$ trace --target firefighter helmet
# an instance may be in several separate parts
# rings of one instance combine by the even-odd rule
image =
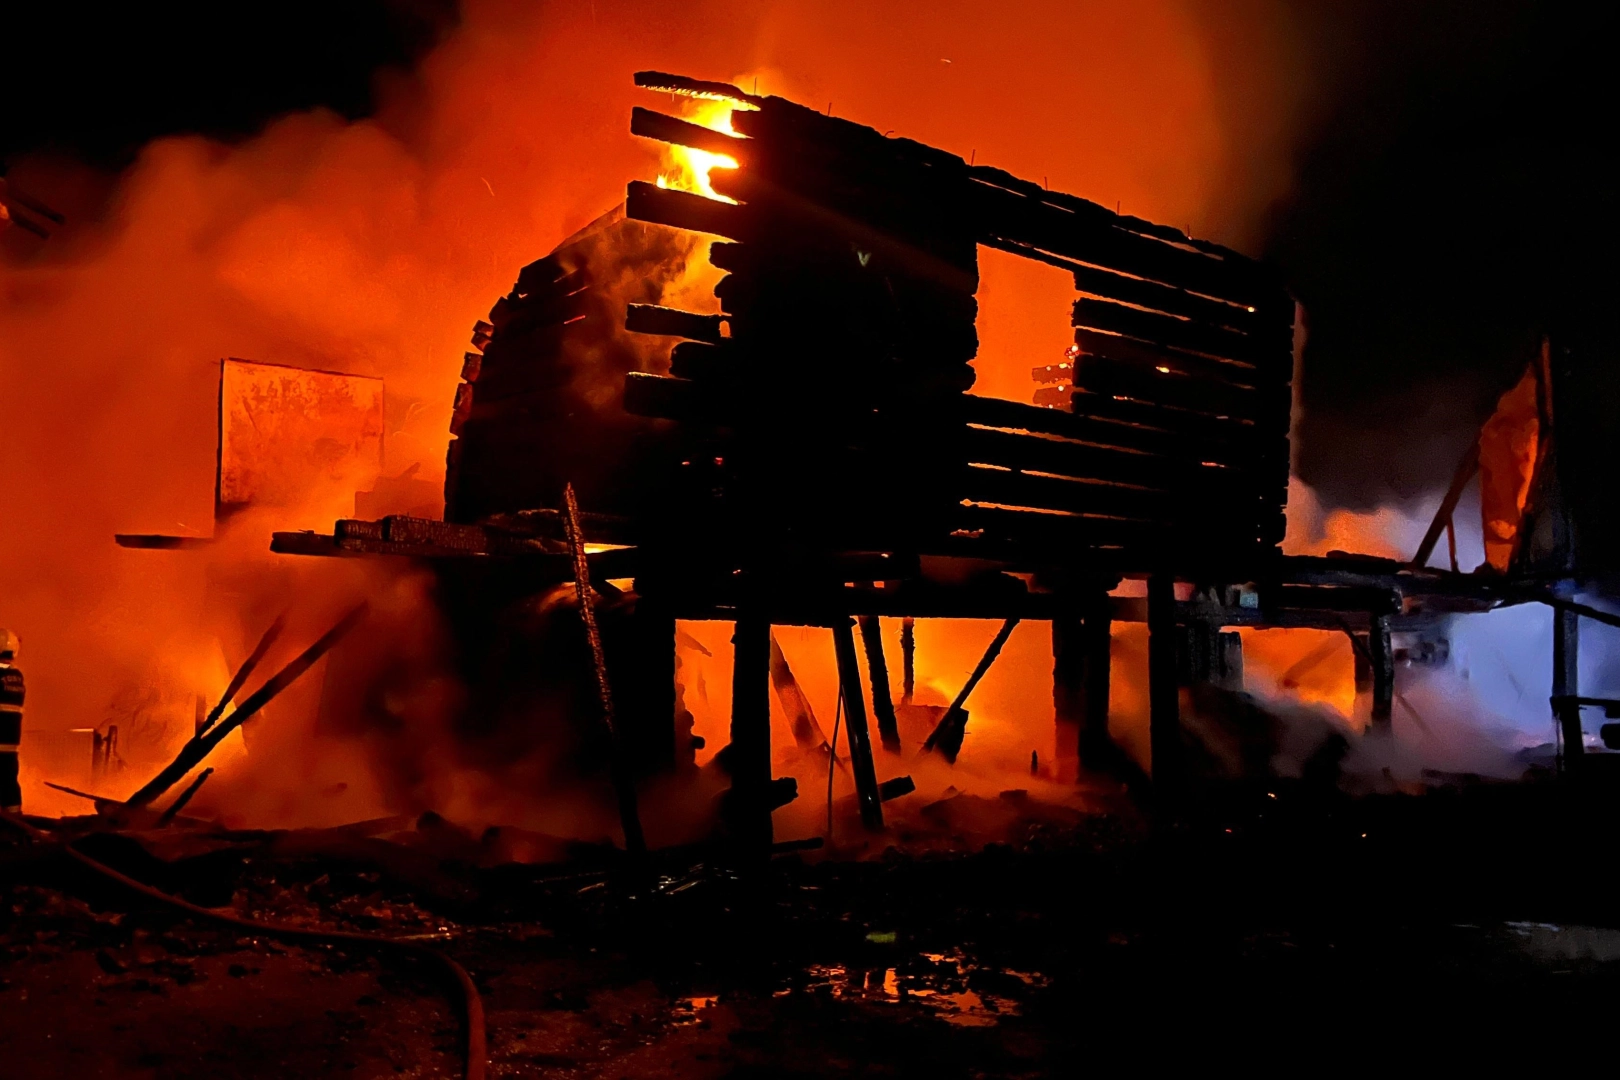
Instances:
[[[20,640],[14,632],[8,629],[0,628],[0,661],[13,661],[20,650]]]

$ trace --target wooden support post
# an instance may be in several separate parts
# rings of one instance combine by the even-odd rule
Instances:
[[[1108,733],[1108,710],[1111,669],[1111,607],[1107,591],[1100,588],[1086,592],[1075,610],[1053,620],[1054,686],[1054,707],[1058,728],[1058,749],[1060,762],[1077,757],[1084,768],[1106,771],[1116,759],[1117,750]]]
[[[861,616],[858,620],[867,661],[875,715],[883,748],[890,753],[898,754],[902,750],[881,635],[881,625],[878,616]]]
[[[915,686],[915,619],[908,616],[902,619],[901,640],[903,667],[902,704],[912,704]]]
[[[1178,633],[1173,575],[1160,572],[1148,579],[1147,612],[1149,636],[1149,674],[1151,772],[1156,787],[1163,791],[1175,791],[1181,778],[1181,732],[1177,670]]]
[[[1578,664],[1578,644],[1579,616],[1575,611],[1555,607],[1553,615],[1553,670],[1552,693],[1555,702],[1554,713],[1562,744],[1561,766],[1567,775],[1577,775],[1583,764],[1584,748],[1579,704],[1573,700],[1579,693]]]
[[[1371,666],[1372,691],[1371,722],[1375,729],[1389,730],[1392,720],[1395,689],[1395,669],[1389,615],[1375,615],[1370,616],[1370,631],[1368,635],[1368,644]]]
[[[845,723],[848,734],[849,750],[863,825],[870,831],[879,831],[884,827],[881,795],[875,775],[872,749],[854,642],[852,619],[840,619],[833,626],[836,659],[843,696]]]
[[[767,618],[744,611],[736,621],[732,640],[734,645],[730,746],[727,754],[732,783],[727,806],[732,828],[740,842],[750,848],[767,849],[772,840],[771,810],[769,795],[771,780],[770,719],[770,627]]]
[[[1347,633],[1351,640],[1353,655],[1354,687],[1357,695],[1370,694],[1373,687],[1373,672],[1372,653],[1368,632],[1353,631]]]
[[[1082,615],[1066,612],[1052,619],[1053,683],[1053,701],[1056,730],[1056,758],[1060,771],[1081,758],[1081,734],[1086,720],[1084,643],[1084,621]]]
[[[1236,630],[1219,632],[1217,642],[1217,650],[1220,662],[1219,685],[1226,690],[1241,692],[1245,689],[1243,643],[1241,634]]]

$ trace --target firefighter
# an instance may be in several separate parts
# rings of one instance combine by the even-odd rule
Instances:
[[[0,629],[0,810],[20,814],[22,801],[19,780],[18,752],[21,736],[25,690],[22,672],[15,665],[20,642],[11,630]]]

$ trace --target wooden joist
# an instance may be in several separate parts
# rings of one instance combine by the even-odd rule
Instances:
[[[1155,313],[1105,300],[1082,298],[1073,305],[1072,322],[1078,328],[1104,331],[1209,357],[1240,362],[1244,365],[1274,372],[1287,369],[1291,360],[1285,344],[1281,349],[1248,335],[1212,325]]]
[[[740,162],[747,155],[747,140],[716,130],[637,106],[632,109],[631,134],[708,152],[728,156]]]
[[[626,200],[626,214],[630,219],[745,240],[749,235],[744,208],[680,190],[663,188],[641,181],[632,181],[628,186]]]
[[[716,344],[722,340],[721,326],[723,319],[718,315],[704,315],[655,305],[629,304],[624,328],[631,332],[682,337],[695,341]]]

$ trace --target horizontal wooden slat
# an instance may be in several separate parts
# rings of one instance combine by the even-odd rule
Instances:
[[[1087,391],[1107,396],[1123,396],[1136,400],[1209,415],[1246,419],[1255,419],[1261,411],[1261,396],[1251,389],[1191,375],[1174,367],[1168,360],[1152,367],[1139,363],[1119,360],[1106,356],[1085,355],[1078,358],[1073,371],[1074,385]]]
[[[719,82],[695,79],[675,74],[650,70],[634,72],[634,84],[641,88],[699,98],[759,104],[761,99],[745,93],[732,85]]]
[[[627,310],[625,325],[627,331],[655,335],[675,336],[703,342],[716,343],[722,340],[721,329],[722,316],[716,315],[705,315],[655,305],[629,304]]]
[[[1083,262],[1258,308],[1274,301],[1281,288],[1266,282],[1252,263],[1225,260],[1082,218],[1048,203],[977,183],[971,190],[976,219],[983,234],[1027,244]]]
[[[626,200],[626,214],[629,218],[677,228],[720,235],[737,239],[746,238],[747,229],[744,208],[688,192],[662,188],[640,181],[632,181],[628,186]]]
[[[700,410],[701,394],[696,384],[686,379],[633,372],[626,376],[624,390],[624,407],[626,412],[639,416],[680,420],[696,416]]]
[[[632,109],[631,134],[730,157],[741,163],[748,151],[748,140],[637,106]]]
[[[960,493],[963,498],[975,501],[1064,511],[1144,521],[1177,522],[1190,517],[1193,512],[1187,501],[1169,493],[1063,479],[995,469],[968,467],[962,472]]]
[[[725,377],[732,362],[732,351],[721,345],[687,341],[676,345],[672,351],[670,374],[678,378],[706,381]]]
[[[1176,288],[1095,268],[1080,266],[1073,271],[1077,289],[1084,292],[1244,332],[1251,332],[1258,327],[1259,313],[1256,309],[1207,298]]]
[[[1264,370],[1275,371],[1291,364],[1291,357],[1281,348],[1264,346],[1254,338],[1218,327],[1154,313],[1103,300],[1083,298],[1073,305],[1072,322],[1076,327],[1112,332],[1178,349],[1239,361]]]
[[[1251,481],[1251,475],[1239,469],[1204,464],[1191,460],[1127,452],[1073,441],[969,426],[962,434],[963,451],[968,461],[1137,485],[1167,491],[1187,490],[1196,486],[1218,485],[1234,489]]]
[[[1117,360],[1136,363],[1149,368],[1165,365],[1190,376],[1199,376],[1247,387],[1258,387],[1269,384],[1274,385],[1288,382],[1292,370],[1277,367],[1269,371],[1239,362],[1213,359],[1102,331],[1076,327],[1074,334],[1075,342],[1082,354],[1106,356]]]
[[[1073,439],[1167,456],[1219,462],[1223,464],[1244,464],[1255,456],[1255,442],[1244,426],[1191,413],[1181,413],[1131,402],[1118,402],[1095,395],[1080,395],[1074,413],[975,396],[964,398],[965,421],[989,426],[1045,432]]]

